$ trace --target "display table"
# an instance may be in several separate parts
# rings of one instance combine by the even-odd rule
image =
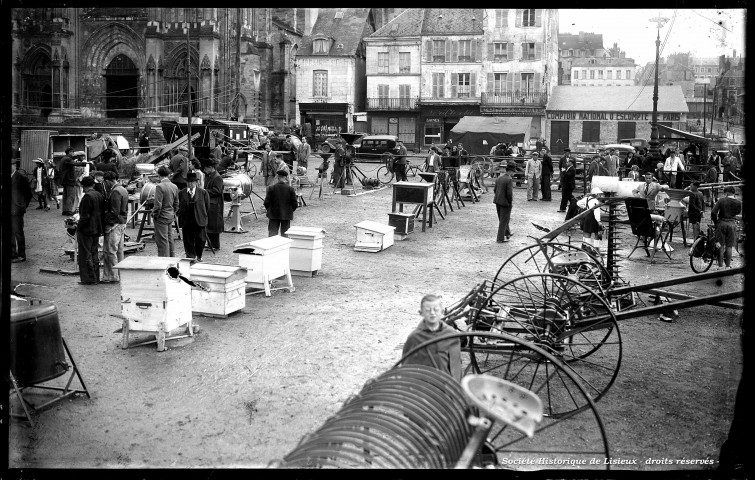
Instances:
[[[403,212],[403,204],[419,205],[422,213],[422,231],[425,233],[429,207],[430,227],[432,227],[433,215],[432,207],[434,204],[434,183],[402,182],[393,183],[392,208],[392,212]]]
[[[322,263],[323,240],[326,233],[324,229],[317,227],[293,226],[286,233],[287,237],[292,240],[289,252],[289,262],[292,275],[312,277],[321,269]]]
[[[247,272],[246,278],[247,288],[256,289],[264,289],[265,295],[270,297],[272,290],[287,289],[290,293],[295,290],[292,282],[289,259],[289,250],[293,240],[277,235],[246,243],[235,246],[234,253],[239,253],[239,266],[246,268]],[[282,277],[286,277],[288,283],[287,287],[272,288],[272,280]],[[246,293],[248,294],[261,293],[262,290]]]
[[[154,333],[158,351],[165,351],[165,340],[185,337],[187,335],[167,337],[171,331],[186,324],[188,336],[193,336],[191,290],[190,285],[179,278],[179,274],[188,278],[190,274],[190,260],[177,257],[157,257],[131,256],[118,263],[113,267],[119,271],[121,292],[121,317],[123,321],[123,336],[121,348],[129,348],[128,339],[131,332],[141,332]]]
[[[238,266],[220,265],[205,263],[196,263],[191,266],[190,272],[192,281],[202,286],[202,288],[193,288],[191,294],[192,312],[215,317],[226,318],[230,314],[246,307],[246,270]]]

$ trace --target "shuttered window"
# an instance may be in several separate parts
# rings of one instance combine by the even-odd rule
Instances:
[[[627,69],[629,70],[626,70],[626,79],[631,79],[631,70]]]
[[[580,71],[576,70],[574,72],[574,80],[578,80],[579,78],[579,72]]]
[[[522,60],[536,60],[535,46],[535,42],[528,42],[526,43],[522,43]]]
[[[608,80],[612,80],[613,78],[613,71],[609,69],[608,71],[607,69],[607,78]]]
[[[616,72],[617,76],[616,75],[617,80],[618,80],[622,79],[622,75],[621,70],[618,70],[617,68]]]
[[[520,11],[522,12],[522,16],[521,25],[524,27],[531,27],[536,25],[535,16],[536,9],[524,9]]]
[[[472,61],[473,57],[472,48],[472,40],[459,40],[458,43],[458,62],[467,62]]]
[[[582,142],[589,142],[594,143],[600,141],[600,121],[583,121]]]
[[[399,73],[409,73],[411,69],[410,60],[410,52],[399,52]]]
[[[433,40],[433,62],[445,62],[445,55],[446,49],[445,40]]]
[[[456,75],[457,95],[458,98],[464,98],[470,96],[470,73],[457,73]]]
[[[432,98],[444,98],[444,73],[432,73]]]
[[[508,9],[495,9],[495,28],[504,28],[508,26]]]
[[[378,73],[389,73],[389,56],[388,52],[378,52]]]
[[[406,144],[415,144],[415,117],[400,117],[398,124],[398,139]]]
[[[598,79],[603,79],[603,70],[601,69],[602,70],[598,70]]]
[[[317,97],[319,96],[326,97],[328,94],[328,72],[321,70],[315,70],[313,73],[313,96]]]
[[[400,106],[403,108],[409,108],[411,101],[411,85],[399,85],[399,96]]]
[[[388,117],[374,117],[373,115],[371,122],[372,122],[371,129],[371,133],[374,135],[388,134]]]
[[[494,76],[494,86],[493,84],[494,89],[493,91],[494,95],[499,95],[503,94],[506,90],[507,74],[505,73],[495,73]]]
[[[500,43],[496,42],[494,45],[494,56],[493,61],[504,61],[509,60],[508,55],[508,43]]]

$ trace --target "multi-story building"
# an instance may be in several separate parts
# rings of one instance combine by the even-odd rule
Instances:
[[[571,85],[572,65],[574,60],[588,58],[602,58],[606,56],[610,56],[603,46],[603,39],[602,34],[579,32],[578,34],[562,33],[558,33],[558,39],[559,61],[558,72],[559,78],[558,85]]]
[[[421,40],[421,28],[424,16],[424,9],[406,9],[390,22],[365,39],[367,61],[366,65],[367,85],[367,129],[373,134],[388,134],[398,136],[409,150],[417,150],[420,146],[421,138],[417,126],[419,122],[419,108],[418,101],[422,84],[420,72]]]
[[[277,99],[291,97],[293,86],[290,73],[291,60],[300,42],[301,33],[283,18],[274,21],[271,8],[18,8],[11,10],[13,71],[12,86],[14,132],[29,125],[38,127],[51,124],[61,132],[69,125],[77,125],[100,131],[105,125],[130,126],[136,119],[157,126],[161,119],[175,119],[186,116],[190,104],[194,116],[209,118],[235,118],[249,122],[282,125],[293,112]],[[304,11],[294,9],[288,13],[288,20],[304,25]]]
[[[532,118],[529,137],[533,139],[543,136],[545,125],[545,109],[550,91],[558,82],[558,11],[554,9],[488,9],[485,25],[485,36],[487,55],[483,61],[484,81],[480,108],[483,115]]]
[[[621,58],[606,57],[602,58],[577,58],[572,61],[571,72],[571,85],[576,86],[633,86],[635,83],[635,74],[636,66],[633,59]]]
[[[365,48],[364,38],[375,31],[370,8],[323,8],[318,11],[317,18],[309,35],[303,38],[301,47],[298,51],[296,64],[297,74],[297,108],[301,124],[309,122],[315,134],[325,134],[350,131],[354,129],[354,114],[364,111],[367,83],[366,79]]]

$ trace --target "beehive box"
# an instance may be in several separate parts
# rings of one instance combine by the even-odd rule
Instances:
[[[305,276],[313,276],[321,269],[322,265],[323,241],[325,234],[325,230],[321,228],[315,227],[293,226],[285,233],[293,242],[290,247],[289,254],[289,264],[292,275]]]
[[[176,257],[157,257],[129,256],[113,267],[119,270],[121,293],[121,315],[129,321],[129,331],[154,332],[161,331],[161,323],[165,324],[164,331],[168,332],[190,322],[192,317],[191,300],[191,286],[178,278],[173,278],[167,273],[168,267],[175,267],[183,274],[189,273],[189,263],[184,259]]]
[[[289,258],[289,250],[293,240],[277,235],[238,245],[234,248],[234,253],[239,253],[239,265],[247,270],[246,278],[247,286],[254,288],[265,288],[265,284],[274,279],[285,276],[290,273]]]
[[[394,233],[395,227],[371,221],[363,221],[353,226],[356,228],[356,241],[354,249],[356,251],[378,252],[387,248],[394,244]]]
[[[243,268],[236,266],[220,265],[205,263],[196,263],[190,268],[191,280],[205,288],[205,290],[196,287],[192,289],[191,296],[192,312],[216,316],[225,317],[232,313],[245,308],[246,272]]]
[[[395,233],[398,234],[408,235],[408,234],[413,232],[414,228],[415,220],[415,216],[410,213],[389,213],[389,225],[395,227]]]

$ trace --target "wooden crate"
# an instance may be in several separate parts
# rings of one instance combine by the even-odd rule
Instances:
[[[371,221],[363,221],[353,226],[356,228],[356,241],[354,249],[356,251],[378,252],[391,246],[394,242],[394,233],[395,227]]]
[[[192,312],[216,316],[225,317],[232,313],[245,308],[246,272],[243,268],[237,266],[219,265],[204,263],[197,263],[191,266],[191,281],[199,284],[207,290],[193,288],[191,294]]]
[[[395,227],[395,233],[398,234],[407,235],[413,232],[414,228],[415,220],[415,216],[410,213],[389,213],[389,225]]]
[[[315,227],[293,226],[285,233],[292,242],[289,252],[289,262],[292,275],[305,276],[313,276],[321,269],[322,263],[323,241],[325,234],[325,229]]]

